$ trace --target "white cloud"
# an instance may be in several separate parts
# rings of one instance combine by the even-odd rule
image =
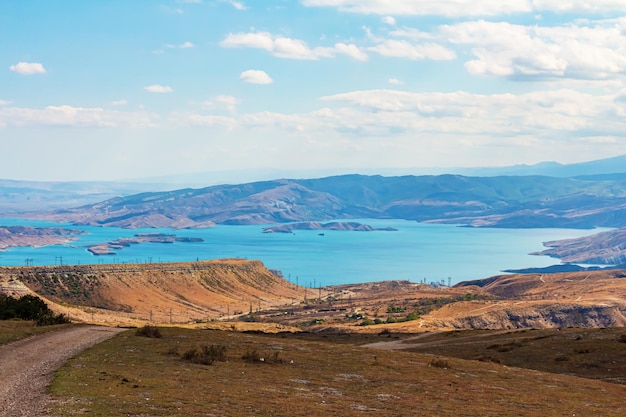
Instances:
[[[247,6],[241,2],[232,0],[229,0],[228,3],[238,10],[242,10],[242,11],[247,9]]]
[[[178,48],[185,49],[194,48],[194,44],[192,42],[188,41],[187,41],[178,46],[180,47]]]
[[[171,118],[173,124],[185,126],[214,127],[224,128],[228,130],[236,128],[237,122],[235,118],[217,115],[208,115],[188,113],[173,113],[170,118]]]
[[[623,13],[626,12],[626,5],[623,0],[570,0],[566,1],[560,0],[532,0],[533,8],[538,11],[548,11],[562,13],[596,13],[619,12]]]
[[[455,52],[443,46],[434,43],[418,44],[414,44],[404,40],[387,39],[375,46],[366,48],[368,51],[372,51],[384,56],[390,57],[405,58],[413,60],[431,59],[432,60],[452,60],[456,58]]]
[[[384,23],[391,26],[395,26],[396,24],[396,20],[394,17],[390,16],[386,16],[382,18],[383,23]]]
[[[125,127],[139,128],[155,126],[156,116],[145,112],[128,112],[110,111],[100,108],[85,108],[66,105],[48,106],[42,109],[9,107],[0,107],[0,126],[18,127],[37,126],[91,127],[104,127],[108,128]]]
[[[46,73],[46,69],[44,67],[41,63],[37,63],[19,62],[18,64],[9,66],[10,70],[19,74],[25,75],[44,74]]]
[[[365,14],[394,15],[439,15],[451,17],[468,16],[494,16],[532,11],[531,0],[509,0],[505,1],[499,0],[448,0],[444,1],[438,0],[320,0],[301,0],[302,5],[310,7],[334,7],[345,12]]]
[[[225,109],[232,113],[236,111],[237,107],[241,102],[241,100],[233,96],[229,95],[219,95],[212,99],[213,100],[208,100],[201,103],[202,107],[209,109]]]
[[[389,84],[396,85],[401,85],[405,84],[400,80],[395,78],[389,78],[388,81]]]
[[[251,32],[247,33],[232,33],[226,36],[220,43],[221,47],[231,48],[242,47],[260,49],[266,50],[274,56],[281,58],[304,60],[316,60],[322,58],[331,58],[340,54],[349,56],[354,59],[363,61],[367,59],[367,55],[357,46],[353,44],[337,43],[331,47],[321,47],[311,48],[303,40],[273,35],[267,32]]]
[[[626,70],[626,39],[618,22],[612,21],[597,22],[592,25],[580,25],[572,24],[565,26],[548,27],[534,26],[530,27],[503,22],[472,21],[439,27],[439,34],[454,44],[470,46],[473,58],[464,63],[467,71],[474,75],[490,75],[504,77],[517,77],[542,79],[561,78],[604,80],[613,77],[621,76]]]
[[[1,100],[0,101],[0,106],[7,106],[11,104],[11,101]]]
[[[155,84],[156,85],[151,85],[144,87],[144,90],[151,93],[170,93],[174,91],[171,87]]]
[[[116,100],[111,102],[111,105],[116,106],[124,106],[128,104],[128,101],[126,99],[122,99],[120,100]]]
[[[310,7],[333,7],[344,12],[364,14],[393,15],[415,15],[419,16],[432,15],[451,17],[484,17],[539,12],[572,13],[592,13],[599,14],[613,12],[626,12],[626,6],[623,0],[529,0],[445,0],[351,0],[301,0],[302,5]]]
[[[258,84],[270,84],[274,82],[269,75],[265,72],[261,70],[248,70],[240,73],[240,80],[247,83]]]

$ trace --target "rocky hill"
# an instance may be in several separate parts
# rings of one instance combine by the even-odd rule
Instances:
[[[580,238],[546,242],[544,243],[549,249],[536,253],[539,255],[546,255],[560,259],[564,262],[571,263],[620,265],[626,263],[626,228],[602,232],[593,235]]]

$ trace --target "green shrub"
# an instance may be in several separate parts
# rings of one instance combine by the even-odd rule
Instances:
[[[160,330],[157,326],[147,325],[145,325],[145,326],[136,330],[136,335],[139,336],[151,338],[161,338],[162,334]]]
[[[211,345],[209,346],[205,345],[199,348],[194,348],[185,352],[181,355],[181,359],[192,363],[206,365],[210,365],[216,361],[227,361],[226,350],[226,346],[222,345]]]

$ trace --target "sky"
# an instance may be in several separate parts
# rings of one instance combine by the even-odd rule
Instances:
[[[574,163],[626,154],[626,0],[106,0],[1,0],[0,13],[0,178],[45,181],[120,180],[195,173],[241,172],[256,173],[278,168],[287,174],[387,172],[391,169],[422,171],[431,167],[477,167],[549,162]]]

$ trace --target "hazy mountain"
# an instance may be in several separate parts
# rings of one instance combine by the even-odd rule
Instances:
[[[147,191],[160,191],[173,188],[165,184],[153,183],[114,182],[57,182],[23,181],[0,179],[0,212],[5,214],[40,210],[49,210],[73,207],[94,203],[115,197],[134,194]]]
[[[483,168],[467,168],[451,169],[450,172],[464,175],[475,176],[493,176],[512,175],[516,176],[527,175],[537,175],[559,177],[570,177],[591,176],[611,174],[626,173],[626,154],[621,156],[586,162],[570,164],[562,164],[555,162],[543,162],[533,165],[517,165],[505,167]]]
[[[315,220],[319,221],[356,218],[397,218],[427,222],[441,222],[472,225],[478,227],[571,227],[578,228],[626,226],[626,181],[590,180],[536,176],[516,177],[467,177],[455,175],[386,177],[378,176],[347,175],[316,179],[298,180],[288,179],[233,185],[222,185],[202,188],[138,194],[115,198],[77,208],[61,210],[54,213],[41,213],[39,218],[83,224],[132,228],[145,227],[169,227],[176,228],[209,227],[215,224],[265,224]]]

